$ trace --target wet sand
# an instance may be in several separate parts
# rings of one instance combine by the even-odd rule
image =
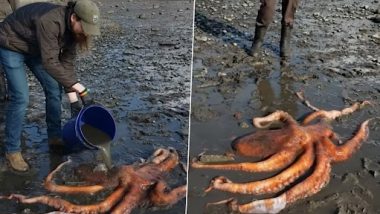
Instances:
[[[279,109],[288,112],[298,120],[312,111],[300,102],[294,92],[303,91],[312,104],[322,109],[340,109],[349,105],[356,101],[371,100],[375,106],[365,108],[353,114],[332,122],[335,131],[345,140],[350,138],[361,122],[369,118],[379,116],[380,60],[378,53],[379,41],[379,25],[372,21],[371,17],[378,15],[378,4],[373,1],[335,1],[327,3],[315,1],[309,2],[301,1],[297,12],[292,41],[293,47],[293,55],[289,67],[281,67],[279,61],[279,48],[281,21],[281,2],[278,3],[274,22],[266,35],[262,54],[257,61],[247,55],[252,40],[259,1],[222,1],[200,0],[196,2],[194,58],[190,147],[190,159],[205,151],[209,154],[222,154],[230,150],[230,142],[236,137],[256,130],[251,123],[252,117],[262,116]],[[330,184],[312,197],[302,200],[287,208],[282,213],[380,213],[380,207],[376,199],[380,197],[380,165],[379,120],[370,123],[370,137],[349,161],[333,165]],[[241,203],[272,196],[244,196],[218,191],[213,191],[205,195],[203,191],[214,176],[223,175],[234,181],[241,182],[263,179],[271,176],[276,173],[248,173],[190,169],[189,174],[189,214],[202,213],[229,213],[224,205],[205,207],[207,203],[234,197]],[[242,116],[234,117],[237,112]]]

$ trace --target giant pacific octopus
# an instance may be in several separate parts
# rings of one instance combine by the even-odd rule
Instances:
[[[355,111],[370,102],[366,101],[357,103],[340,111],[334,110],[326,111],[315,108],[306,101],[308,106],[316,110],[304,118],[300,125],[291,115],[283,111],[276,111],[264,117],[257,117],[253,119],[253,124],[258,128],[268,128],[273,122],[283,122],[283,128],[260,130],[235,139],[232,143],[232,147],[235,153],[239,155],[263,158],[257,162],[227,163],[205,163],[195,157],[190,165],[194,168],[229,170],[236,170],[248,172],[268,172],[280,170],[278,174],[263,180],[244,183],[235,183],[223,176],[219,176],[212,179],[209,186],[204,192],[208,192],[214,189],[234,193],[259,195],[273,193],[275,197],[257,200],[244,204],[238,204],[237,200],[232,198],[210,204],[226,204],[234,211],[242,213],[277,213],[296,201],[315,194],[328,184],[330,178],[331,164],[344,161],[350,158],[367,138],[369,133],[368,123],[370,119],[362,122],[356,134],[350,139],[342,143],[327,122]]]
[[[128,165],[123,165],[119,167],[112,173],[95,176],[88,173],[88,180],[97,181],[95,185],[79,186],[71,186],[59,185],[53,182],[54,175],[66,164],[70,162],[70,160],[61,164],[46,177],[44,185],[46,189],[52,192],[68,194],[94,194],[106,189],[114,188],[112,192],[104,201],[99,203],[90,205],[77,205],[63,199],[44,195],[29,198],[23,195],[17,194],[12,194],[9,196],[0,196],[0,199],[12,199],[27,204],[41,203],[49,206],[66,213],[97,213],[128,214],[136,207],[143,204],[149,204],[155,206],[168,206],[174,204],[185,196],[186,192],[186,187],[185,185],[172,189],[169,188],[164,180],[163,175],[171,170],[179,164],[179,158],[177,152],[173,149],[161,149],[156,150],[148,160],[143,163]]]

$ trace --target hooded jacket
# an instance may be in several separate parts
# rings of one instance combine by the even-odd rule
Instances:
[[[58,82],[64,86],[66,92],[72,91],[71,87],[78,82],[74,69],[74,61],[76,54],[76,45],[73,33],[69,23],[69,14],[67,7],[48,3],[32,3],[16,10],[5,19],[0,25],[0,47],[25,54],[41,57],[43,66],[50,75]]]

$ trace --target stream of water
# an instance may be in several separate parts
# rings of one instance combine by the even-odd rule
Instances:
[[[111,153],[110,150],[111,139],[109,135],[106,134],[106,133],[99,129],[87,124],[85,124],[81,126],[81,130],[87,141],[88,142],[98,148],[102,155],[102,157],[107,167],[110,168],[112,167]]]

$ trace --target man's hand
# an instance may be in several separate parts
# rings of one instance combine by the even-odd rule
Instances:
[[[71,112],[71,118],[76,118],[82,108],[82,105],[78,102],[80,101],[75,101],[77,102],[74,102],[70,104]]]
[[[89,95],[85,95],[87,96],[81,97],[82,102],[85,107],[95,104],[95,102]]]
[[[81,92],[80,91],[79,95],[82,101],[82,104],[86,107],[90,105],[96,104],[95,103],[95,102],[91,97],[89,93],[89,91],[87,88],[85,89]]]

